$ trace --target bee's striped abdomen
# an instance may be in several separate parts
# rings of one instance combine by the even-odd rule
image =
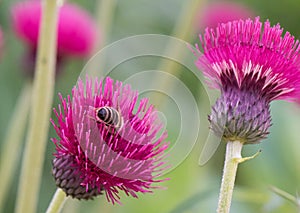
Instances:
[[[111,107],[104,106],[106,107],[101,107],[97,109],[96,108],[96,112],[97,122],[99,122],[103,123],[108,126],[112,126],[117,129],[120,129],[123,124],[123,119],[118,111]]]

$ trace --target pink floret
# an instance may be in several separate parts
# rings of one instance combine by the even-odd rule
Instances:
[[[202,54],[200,48],[196,45],[197,50],[196,54],[198,58],[196,64],[211,81],[211,86],[220,89],[224,86],[221,81],[221,76],[230,71],[234,73],[234,77],[239,87],[246,76],[253,78],[255,83],[260,79],[265,78],[264,90],[268,89],[277,94],[273,99],[285,99],[294,100],[300,97],[300,46],[298,41],[287,31],[283,36],[283,30],[279,24],[272,26],[268,20],[263,24],[260,21],[258,16],[254,21],[249,19],[229,22],[225,24],[219,24],[216,29],[207,28],[203,36],[199,36],[203,51]]]

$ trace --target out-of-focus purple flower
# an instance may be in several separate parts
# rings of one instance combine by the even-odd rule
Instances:
[[[59,55],[68,55],[85,56],[91,53],[97,39],[99,39],[99,34],[95,22],[89,14],[77,5],[69,3],[65,3],[60,9],[59,14],[58,23],[57,50]],[[12,9],[13,27],[18,36],[28,43],[31,47],[36,48],[38,41],[39,29],[41,18],[41,1],[26,1],[24,2],[20,2],[15,4]]]
[[[209,3],[202,9],[200,10],[198,15],[197,18],[196,24],[199,29],[203,30],[207,27],[213,27],[211,28],[217,27],[219,23],[225,23],[230,21],[249,18],[254,17],[254,13],[251,9],[244,5],[239,3],[226,1],[218,1],[220,2]]]
[[[119,191],[123,191],[127,194],[137,198],[137,192],[145,193],[150,192],[154,188],[153,183],[164,181],[155,179],[163,172],[166,167],[163,159],[165,150],[168,148],[168,144],[164,141],[167,136],[153,106],[149,106],[147,99],[138,100],[138,96],[137,92],[131,90],[129,85],[123,86],[121,82],[114,82],[109,77],[104,81],[92,80],[87,78],[86,82],[79,81],[77,86],[72,89],[72,101],[70,96],[66,99],[60,98],[62,103],[55,112],[57,118],[57,122],[51,121],[59,137],[52,139],[56,146],[55,158],[53,161],[53,175],[56,181],[57,186],[63,189],[66,194],[78,199],[90,199],[105,191],[108,201],[119,202]],[[104,110],[99,112],[104,107],[118,113],[112,113]]]
[[[221,24],[215,29],[206,29],[204,36],[200,36],[200,40],[204,53],[201,53],[200,48],[196,45],[198,51],[195,53],[198,57],[196,64],[210,80],[210,86],[221,90],[221,96],[213,107],[212,112],[209,118],[212,130],[225,140],[230,141],[238,140],[245,143],[257,143],[268,135],[268,130],[271,124],[271,119],[269,105],[272,100],[281,99],[294,101],[300,98],[300,48],[299,41],[287,32],[283,35],[283,30],[279,24],[271,26],[269,20],[262,24],[258,16],[254,21],[249,19],[230,22],[225,24]]]

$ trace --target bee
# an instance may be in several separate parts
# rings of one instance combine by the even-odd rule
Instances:
[[[120,130],[122,127],[124,123],[123,117],[122,117],[120,112],[112,107],[106,106],[102,107],[96,108],[95,112],[96,122],[105,124],[107,127],[111,127],[115,129],[116,130]]]

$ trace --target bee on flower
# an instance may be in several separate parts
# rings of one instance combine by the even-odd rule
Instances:
[[[152,105],[149,106],[147,99],[138,100],[138,93],[131,90],[130,85],[125,85],[108,77],[104,80],[92,79],[87,78],[84,83],[81,79],[72,91],[72,97],[65,99],[60,95],[61,103],[58,110],[54,110],[58,122],[51,121],[59,137],[52,139],[56,146],[56,151],[53,163],[53,175],[57,185],[68,195],[78,199],[90,199],[105,192],[107,199],[113,203],[120,201],[119,191],[123,191],[128,195],[136,197],[138,192],[144,193],[151,192],[155,188],[152,184],[163,181],[162,179],[156,180],[166,168],[163,158],[168,145],[165,141],[167,134],[163,129],[163,125],[159,120],[156,111]]]

